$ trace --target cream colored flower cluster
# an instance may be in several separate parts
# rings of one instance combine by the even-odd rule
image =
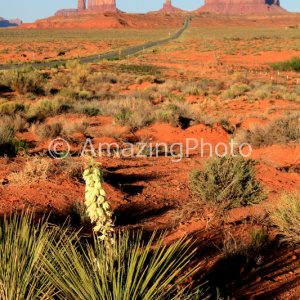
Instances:
[[[86,183],[85,204],[87,208],[87,213],[90,218],[92,223],[97,223],[93,231],[101,233],[100,239],[101,239],[112,244],[113,240],[112,236],[113,234],[113,224],[112,217],[113,213],[109,204],[106,199],[106,193],[102,186],[104,181],[103,176],[103,172],[97,168],[93,166],[89,166],[83,173],[83,177]]]

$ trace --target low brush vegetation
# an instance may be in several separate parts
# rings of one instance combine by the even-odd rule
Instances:
[[[190,184],[191,188],[194,193],[196,198],[202,205],[207,206],[214,210],[221,215],[233,208],[247,206],[260,203],[265,197],[262,189],[262,185],[255,179],[255,170],[254,168],[255,162],[251,160],[244,160],[242,156],[231,157],[215,157],[207,161],[203,169],[197,170],[192,170],[190,174]]]
[[[295,192],[296,193],[284,193],[279,200],[277,206],[271,212],[271,218],[274,223],[279,229],[282,235],[281,241],[294,244],[300,244],[300,198],[299,194]]]
[[[300,70],[300,57],[294,57],[289,60],[281,61],[282,62],[271,63],[270,65],[274,70],[283,71],[294,71],[299,72]]]
[[[244,143],[249,143],[252,147],[259,148],[264,147],[271,146],[275,144],[286,144],[290,142],[300,142],[300,131],[299,114],[294,114],[296,115],[283,118],[271,120],[267,125],[263,126],[255,126],[251,129],[247,131],[243,130],[238,131],[235,137],[234,141],[240,145]]]

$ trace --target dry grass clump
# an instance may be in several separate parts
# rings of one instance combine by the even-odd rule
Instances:
[[[296,113],[296,115],[285,118],[271,120],[267,125],[263,126],[259,126],[253,127],[250,131],[240,130],[234,139],[234,141],[240,145],[244,143],[249,143],[251,146],[256,148],[270,146],[276,144],[286,143],[291,142],[295,142],[300,140],[300,130],[299,117]]]
[[[9,183],[9,184],[15,186],[31,185],[40,181],[43,181],[47,179],[49,175],[53,170],[53,168],[51,164],[47,159],[43,158],[36,157],[32,160],[27,160],[24,167],[22,171],[10,173],[8,177]]]
[[[8,126],[14,129],[15,131],[20,132],[26,131],[29,127],[29,124],[25,118],[19,114],[15,114],[15,115],[8,116],[10,115],[5,115],[0,117],[0,127]]]
[[[61,174],[65,177],[70,178],[75,178],[81,181],[82,181],[82,174],[84,169],[84,165],[81,161],[77,161],[73,159],[69,158],[61,160],[59,160],[59,162],[53,166],[53,170],[52,170],[54,174]]]
[[[221,94],[222,98],[227,99],[232,99],[243,95],[250,90],[249,86],[245,84],[234,84],[234,85],[230,87],[231,88]]]
[[[271,210],[271,218],[275,224],[280,230],[283,236],[281,240],[284,242],[300,244],[300,198],[299,194],[295,193],[294,194],[290,193],[284,193],[281,197],[276,209]]]
[[[46,158],[38,156],[27,160],[24,167],[21,171],[11,173],[8,177],[9,183],[10,185],[17,186],[31,185],[40,181],[47,181],[52,176],[62,175],[63,177],[72,178],[76,178],[78,180],[82,180],[83,163],[69,158],[60,160],[55,164],[52,163],[52,161]]]
[[[89,125],[88,123],[83,121],[81,122],[75,122],[69,123],[66,121],[53,121],[39,126],[35,130],[35,134],[37,134],[41,141],[52,139],[59,137],[74,141],[74,142],[77,140],[74,134],[77,133],[85,134]]]

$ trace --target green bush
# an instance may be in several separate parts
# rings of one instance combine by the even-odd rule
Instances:
[[[290,243],[295,243],[300,244],[300,199],[299,194],[293,193],[284,193],[281,197],[279,202],[276,209],[275,207],[271,212],[271,218],[275,224],[280,230],[283,236],[282,241]]]
[[[82,106],[79,108],[79,112],[90,116],[96,116],[98,115],[100,111],[97,107],[89,106]]]
[[[167,247],[163,245],[164,240],[161,236],[154,244],[155,234],[146,245],[142,240],[142,234],[132,235],[127,232],[118,235],[112,247],[106,246],[99,238],[95,237],[92,245],[88,244],[86,247],[78,241],[77,245],[66,239],[59,247],[54,247],[45,260],[45,270],[50,281],[60,293],[60,299],[84,299],[88,300],[95,299],[133,300],[180,299],[184,300],[201,299],[200,291],[197,296],[179,285],[194,273],[197,267],[187,270],[186,268],[195,251],[189,242],[183,239]]]
[[[255,204],[260,202],[264,197],[262,190],[262,185],[255,179],[254,160],[249,160],[245,161],[242,157],[238,156],[239,157],[228,156],[230,157],[216,157],[207,161],[203,170],[192,170],[190,174],[190,186],[200,203],[216,209],[222,212],[233,208]]]
[[[283,71],[293,71],[291,70],[298,72],[300,71],[300,57],[294,57],[289,60],[287,60],[275,63],[271,63],[270,65],[274,70]]]

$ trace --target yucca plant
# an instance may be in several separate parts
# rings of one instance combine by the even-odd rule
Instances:
[[[195,252],[192,248],[193,244],[183,238],[170,246],[165,246],[163,236],[159,237],[154,245],[155,233],[146,245],[142,242],[142,232],[135,235],[127,232],[115,235],[115,242],[108,250],[105,243],[98,238],[94,237],[94,245],[87,244],[86,248],[79,243],[74,244],[71,240],[67,240],[58,247],[54,247],[45,261],[45,270],[52,284],[60,291],[59,298],[66,300],[70,299],[85,300],[147,300],[170,299],[200,299],[202,295],[198,287],[197,291],[188,292],[189,283],[181,288],[181,284],[197,270],[198,266],[188,270],[187,266]]]
[[[35,226],[33,214],[23,212],[20,216],[16,215],[9,219],[4,218],[0,228],[0,299],[5,300],[19,300],[52,299],[54,289],[42,270],[42,256],[48,254],[50,243],[59,245],[59,237],[65,236],[62,233],[48,227],[47,222],[40,222]],[[57,236],[57,242],[53,242]]]

